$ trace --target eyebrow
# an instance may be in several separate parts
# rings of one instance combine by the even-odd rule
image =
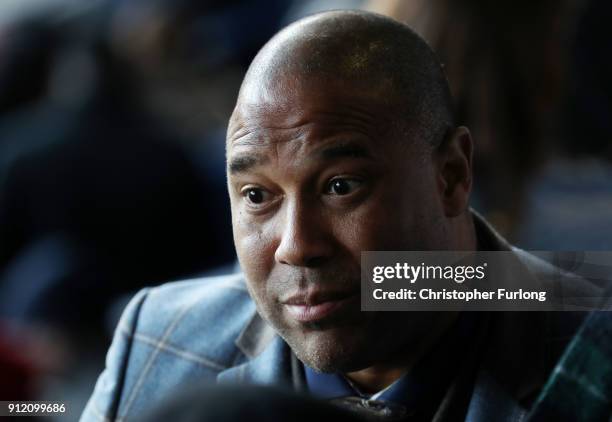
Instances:
[[[230,174],[244,173],[253,168],[265,164],[269,159],[264,155],[256,154],[254,155],[242,155],[232,158],[228,166]]]
[[[332,160],[340,158],[362,158],[371,159],[373,158],[371,154],[368,149],[357,143],[352,141],[347,142],[338,144],[322,149],[319,153],[320,157],[326,160]]]
[[[352,141],[333,145],[319,151],[317,155],[324,160],[329,161],[341,158],[360,158],[371,159],[373,158],[369,151],[364,147]],[[248,155],[245,154],[232,158],[228,165],[229,173],[233,175],[247,172],[253,168],[266,164],[270,159],[265,155],[260,154]]]

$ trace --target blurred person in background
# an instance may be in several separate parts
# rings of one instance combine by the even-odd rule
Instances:
[[[612,250],[612,79],[612,57],[609,53],[612,42],[612,31],[608,28],[612,17],[612,4],[604,0],[590,0],[582,3],[576,15],[576,30],[567,45],[568,62],[566,87],[561,103],[562,110],[561,133],[556,144],[552,145],[550,157],[537,173],[527,193],[522,224],[518,233],[518,242],[526,248],[544,250]]]
[[[0,317],[2,321],[0,365],[15,368],[14,374],[29,374],[28,388],[18,389],[19,375],[2,378],[2,390],[14,388],[13,399],[41,398],[72,401],[77,414],[85,399],[81,383],[89,385],[101,366],[108,339],[108,327],[113,327],[127,295],[143,286],[196,275],[232,265],[234,259],[221,148],[213,140],[224,135],[224,128],[245,66],[264,40],[270,36],[288,5],[270,2],[265,10],[255,1],[219,2],[126,0],[85,4],[73,1],[23,3],[12,20],[5,17],[0,28],[0,93],[0,231]],[[21,353],[22,360],[14,360],[15,353]]]
[[[475,154],[475,172],[480,176],[475,187],[475,204],[511,240],[517,240],[524,212],[526,192],[534,175],[549,155],[551,145],[557,143],[562,132],[560,103],[566,79],[564,45],[571,34],[578,1],[504,1],[468,0],[464,1],[438,0],[379,1],[371,0],[365,7],[407,23],[428,41],[444,65],[454,97],[457,114],[471,129],[478,143]]]
[[[456,102],[457,112],[472,129],[478,142],[475,158],[475,171],[481,176],[475,187],[475,202],[500,230],[524,248],[536,250],[606,250],[612,248],[612,230],[609,221],[612,209],[611,121],[612,88],[608,77],[612,62],[607,52],[612,42],[608,24],[612,16],[611,6],[603,0],[576,0],[533,2],[490,2],[475,0],[456,2],[441,0],[378,1],[372,0],[365,7],[408,23],[430,43],[444,64]]]
[[[209,245],[217,236],[199,217],[212,208],[206,205],[206,185],[200,181],[189,158],[172,133],[168,133],[140,102],[136,76],[105,46],[99,22],[100,10],[57,21],[57,15],[36,16],[44,30],[39,39],[56,38],[56,50],[45,53],[53,56],[46,78],[47,93],[35,103],[32,108],[4,114],[4,144],[16,151],[6,170],[2,191],[0,261],[3,272],[3,311],[13,316],[39,316],[66,324],[82,322],[87,325],[97,315],[107,299],[118,291],[130,291],[146,281],[161,281],[169,276],[200,271],[217,259]],[[52,118],[42,118],[40,110],[52,114]],[[34,44],[29,48],[45,47]],[[31,31],[27,24],[23,31]]]

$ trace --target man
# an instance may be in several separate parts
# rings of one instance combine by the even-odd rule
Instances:
[[[455,126],[447,82],[432,50],[407,27],[382,16],[353,11],[324,13],[301,20],[277,34],[256,56],[245,78],[229,125],[227,140],[228,185],[231,202],[235,246],[244,274],[171,284],[140,292],[126,308],[107,358],[107,364],[81,420],[136,418],[153,403],[186,384],[206,379],[223,383],[262,384],[303,391],[374,416],[410,417],[416,420],[517,420],[525,415],[579,321],[580,315],[505,313],[360,312],[360,251],[379,250],[513,250],[468,205],[471,182],[472,139],[467,128]],[[518,249],[515,254],[531,272],[549,272],[545,265]]]

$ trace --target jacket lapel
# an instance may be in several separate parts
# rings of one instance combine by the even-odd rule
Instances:
[[[243,364],[228,369],[219,373],[217,377],[217,383],[234,383],[264,385],[273,385],[281,388],[284,386],[292,386],[290,349],[279,336],[276,336],[259,356]]]
[[[560,334],[551,329],[548,312],[491,312],[482,315],[486,320],[485,329],[471,354],[475,360],[473,365],[468,364],[465,373],[456,380],[443,401],[435,420],[455,420],[456,409],[466,408],[460,404],[465,402],[465,392],[471,392],[467,400],[467,413],[463,413],[466,421],[475,422],[495,420],[505,422],[519,421],[526,416],[527,410],[524,406],[529,406],[536,393],[542,386],[550,369],[551,340]],[[482,217],[472,210],[476,232],[481,250],[502,251],[517,251],[486,222]],[[524,278],[531,277],[525,266],[524,273],[515,276]],[[513,278],[508,273],[499,276]],[[524,268],[521,264],[516,268]]]
[[[233,383],[267,385],[275,385],[281,387],[292,384],[291,359],[291,351],[282,338],[276,334],[272,328],[260,317],[258,313],[254,312],[253,316],[235,341],[236,346],[248,360],[247,362],[220,372],[217,377],[217,383]]]

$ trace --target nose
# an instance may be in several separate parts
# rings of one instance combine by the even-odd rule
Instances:
[[[286,207],[283,220],[279,228],[280,241],[275,252],[275,259],[278,263],[302,267],[316,267],[322,265],[333,256],[333,234],[328,230],[329,224],[322,212],[316,209],[315,205],[310,206],[304,202],[292,201]]]

